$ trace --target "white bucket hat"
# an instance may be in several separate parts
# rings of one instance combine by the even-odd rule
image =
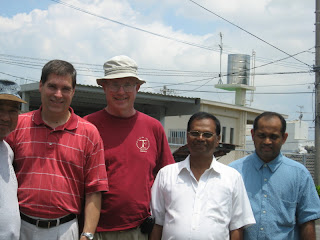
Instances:
[[[104,68],[105,76],[96,80],[98,85],[102,85],[103,81],[108,80],[127,77],[132,77],[137,79],[138,84],[142,84],[146,82],[145,81],[139,78],[137,73],[138,67],[135,61],[127,56],[121,55],[120,56],[116,56],[112,58],[105,63],[103,67]]]

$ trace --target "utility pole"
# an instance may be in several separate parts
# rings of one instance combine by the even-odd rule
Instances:
[[[319,61],[320,55],[320,35],[319,37],[320,31],[320,0],[316,0],[316,9],[315,13],[316,17],[315,28],[315,64],[313,68],[313,69],[315,73],[315,147],[316,151],[315,158],[315,172],[314,176],[316,185],[320,185],[320,59]]]

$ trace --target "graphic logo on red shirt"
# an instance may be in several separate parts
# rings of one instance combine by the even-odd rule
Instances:
[[[140,150],[140,152],[147,152],[147,150],[148,150],[150,146],[150,143],[148,139],[149,138],[141,137],[138,139],[137,138],[136,145]]]

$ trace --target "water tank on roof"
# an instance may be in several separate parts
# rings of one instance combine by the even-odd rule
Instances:
[[[229,54],[228,57],[228,69],[227,84],[244,84],[249,85],[250,67],[250,55],[240,54]]]

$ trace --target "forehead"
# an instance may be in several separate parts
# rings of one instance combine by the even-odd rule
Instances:
[[[126,83],[133,84],[137,82],[135,78],[133,77],[127,77],[123,78],[120,78],[108,80],[106,80],[107,83],[118,84],[124,84]]]
[[[46,84],[50,83],[51,84],[57,84],[61,83],[71,85],[72,87],[72,76],[70,74],[62,75],[58,75],[54,73],[50,73],[48,77],[46,82],[44,83]]]
[[[0,100],[0,106],[7,106],[15,108],[20,108],[20,103],[15,101],[5,100]]]
[[[259,120],[257,126],[257,131],[268,131],[281,132],[282,125],[281,120],[277,117],[273,116],[275,117],[263,117],[260,119]]]
[[[215,122],[210,118],[205,118],[203,119],[195,119],[191,122],[190,129],[191,130],[196,130],[207,131],[215,133],[216,127]]]

